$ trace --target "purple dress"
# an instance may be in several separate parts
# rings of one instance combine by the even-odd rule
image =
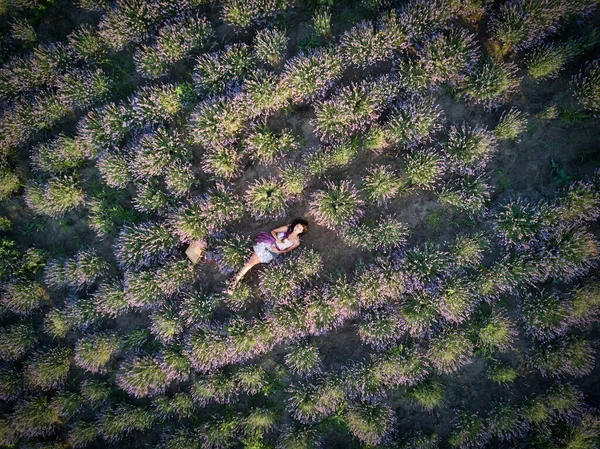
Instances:
[[[271,251],[272,246],[280,250],[284,250],[293,244],[287,240],[286,240],[287,244],[285,242],[283,247],[277,245],[276,240],[270,233],[264,232],[260,232],[255,239],[256,244],[253,246],[254,251],[258,256],[261,263],[270,263],[278,254]],[[288,233],[286,232],[281,232],[277,234],[279,240],[287,239]]]

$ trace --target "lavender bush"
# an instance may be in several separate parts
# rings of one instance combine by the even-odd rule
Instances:
[[[592,347],[585,340],[572,337],[566,337],[561,339],[555,340],[544,345],[538,345],[530,352],[529,357],[530,364],[539,371],[544,376],[552,376],[557,377],[565,375],[569,375],[575,377],[581,377],[587,375],[594,368],[594,359]]]
[[[385,404],[379,403],[360,403],[348,407],[346,418],[347,425],[351,433],[367,445],[374,445],[385,441],[391,431],[395,418],[392,408]]]
[[[57,388],[64,384],[68,376],[73,358],[73,349],[65,347],[59,347],[55,348],[37,351],[25,362],[24,371],[24,379],[27,386],[32,389],[48,390]]]
[[[263,178],[257,180],[252,184],[248,188],[245,195],[246,204],[253,217],[257,220],[267,219],[278,219],[285,215],[288,198],[281,184],[275,179]]]
[[[129,226],[124,226],[117,241],[115,249],[115,254],[120,265],[125,268],[130,267],[138,267],[149,266],[162,261],[175,250],[178,245],[177,237],[173,235],[171,228],[164,223],[147,222],[142,224]]]
[[[452,447],[465,448],[471,449],[483,447],[490,438],[491,436],[487,426],[485,420],[476,415],[462,410],[461,412],[457,413],[454,422],[455,430],[450,434],[449,442]]]
[[[74,360],[76,365],[92,373],[102,373],[107,372],[107,366],[119,353],[123,347],[124,343],[123,338],[114,332],[105,332],[87,336],[85,336],[78,340],[75,349],[75,356]]]
[[[326,190],[317,191],[310,204],[310,213],[314,216],[316,222],[331,229],[334,229],[346,227],[357,221],[363,213],[361,209],[363,202],[359,197],[357,191],[349,181],[343,181],[337,185],[329,182],[326,186]]]
[[[433,366],[442,374],[456,371],[471,361],[473,350],[473,346],[465,334],[458,331],[448,331],[433,338],[430,342],[430,346],[427,355]]]
[[[254,67],[255,63],[252,57],[251,49],[245,44],[242,43],[229,46],[224,50],[209,54],[203,54],[197,60],[197,64],[194,70],[194,83],[196,91],[200,94],[204,94],[209,93],[215,95],[223,94],[237,86]]]
[[[490,60],[482,60],[475,68],[472,74],[469,75],[465,81],[464,88],[462,92],[467,99],[477,104],[481,104],[486,110],[491,110],[496,108],[507,101],[509,96],[519,87],[520,80],[517,76],[517,67],[511,63],[497,62]]]
[[[52,177],[45,184],[33,183],[26,187],[25,194],[25,201],[27,206],[33,210],[36,214],[47,215],[53,218],[57,218],[72,210],[83,206],[85,202],[85,194],[78,184],[78,182],[73,176]]]
[[[495,136],[484,127],[476,126],[473,127],[463,122],[460,126],[452,125],[449,131],[447,139],[444,144],[444,150],[448,156],[448,162],[454,172],[464,175],[472,175],[482,171],[485,167],[497,148],[497,142]]]
[[[491,435],[496,437],[503,441],[509,441],[522,438],[528,430],[527,421],[523,419],[523,416],[519,408],[507,402],[498,402],[493,404],[487,418],[487,426]]]
[[[600,109],[600,91],[598,87],[600,78],[600,60],[596,60],[592,61],[588,61],[580,72],[576,75],[574,75],[571,81],[575,98],[583,108],[597,114]]]
[[[423,51],[424,70],[428,73],[429,79],[431,83],[436,84],[447,83],[453,86],[460,86],[468,74],[472,71],[480,56],[479,49],[476,44],[475,36],[463,28],[452,28],[446,33],[439,33],[425,43]]]
[[[273,163],[280,159],[287,154],[299,148],[299,144],[298,137],[289,129],[285,129],[278,133],[271,130],[265,126],[258,126],[245,140],[245,145],[252,158],[256,159],[262,163],[267,164]]]
[[[287,61],[282,75],[284,85],[290,89],[291,95],[295,102],[307,102],[325,93],[335,82],[341,78],[343,67],[341,58],[330,51],[321,50],[317,50],[307,56],[299,55]]]
[[[289,39],[286,35],[285,32],[276,28],[271,29],[265,28],[257,32],[254,41],[254,50],[258,58],[265,63],[267,63],[274,67],[279,66],[284,59]]]
[[[421,189],[430,190],[439,182],[444,172],[444,167],[442,157],[435,151],[428,149],[417,149],[406,154],[404,159],[405,165],[404,169],[411,184]]]
[[[498,140],[516,140],[520,134],[521,134],[526,130],[528,121],[528,115],[513,107],[509,110],[505,110],[502,114],[498,123],[494,129],[493,132],[495,136]]]
[[[261,23],[272,17],[282,13],[291,6],[282,0],[268,1],[264,0],[254,1],[249,4],[240,0],[226,0],[223,4],[221,12],[221,17],[223,21],[231,26],[242,29],[250,27],[251,25]]]
[[[86,158],[87,152],[83,142],[77,140],[62,134],[56,138],[37,147],[31,157],[32,166],[37,171],[55,174],[63,172],[67,172],[82,165]]]
[[[169,382],[167,376],[156,359],[151,356],[138,356],[140,357],[128,358],[122,363],[119,370],[116,375],[116,384],[130,395],[137,398],[151,396],[164,392],[168,386]]]
[[[398,145],[413,147],[421,143],[426,143],[430,141],[433,134],[441,129],[441,124],[443,117],[442,109],[436,104],[432,98],[416,96],[408,100],[401,102],[392,109],[391,116],[386,126],[392,142]]]
[[[30,324],[24,322],[2,327],[2,331],[0,334],[0,359],[7,361],[14,361],[22,358],[28,350],[36,344],[37,338],[34,329]]]

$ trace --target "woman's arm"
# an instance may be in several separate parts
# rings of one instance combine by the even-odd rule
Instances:
[[[282,232],[286,232],[288,228],[288,225],[284,225],[284,226],[279,227],[271,231],[271,235],[274,237],[277,242],[281,244],[281,240],[277,237],[277,233]]]
[[[276,248],[273,245],[269,250],[272,252],[277,254],[281,254],[289,252],[296,248],[300,245],[300,241],[296,241],[298,242],[293,243],[293,245],[288,248],[284,250],[280,250]]]

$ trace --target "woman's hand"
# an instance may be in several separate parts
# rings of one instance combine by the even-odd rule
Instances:
[[[280,232],[284,232],[287,230],[287,226],[281,226],[281,227],[274,229],[270,232],[273,237],[277,243],[279,245],[283,245],[283,243],[277,236],[278,233]]]

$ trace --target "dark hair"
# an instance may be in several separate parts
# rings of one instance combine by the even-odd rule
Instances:
[[[289,224],[288,228],[287,233],[290,234],[292,233],[295,226],[299,224],[302,225],[304,229],[303,232],[304,233],[308,232],[309,227],[307,221],[303,219],[295,219]]]

